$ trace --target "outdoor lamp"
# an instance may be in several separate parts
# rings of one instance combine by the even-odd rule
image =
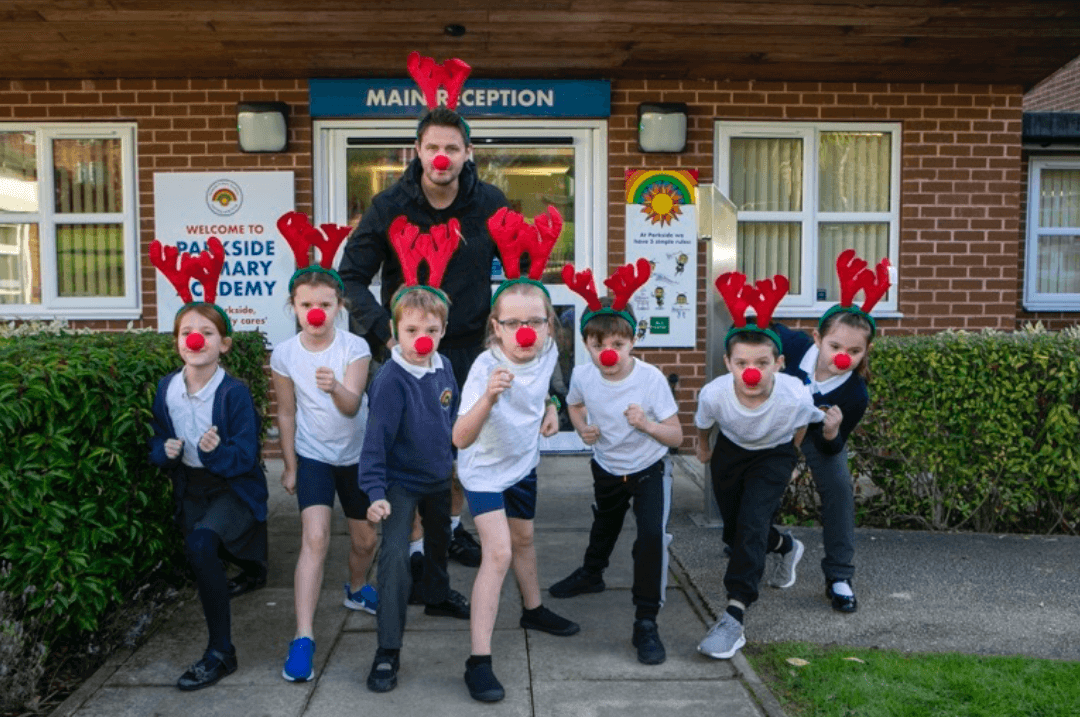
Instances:
[[[288,115],[288,105],[281,102],[254,102],[252,103],[238,103],[237,108],[237,124],[240,151],[252,153],[268,153],[285,151],[288,143],[287,119]]]
[[[675,153],[684,151],[686,147],[687,127],[687,105],[683,103],[643,103],[638,105],[638,147],[640,152],[660,152]]]

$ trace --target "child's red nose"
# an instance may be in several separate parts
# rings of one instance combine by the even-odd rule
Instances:
[[[599,358],[602,365],[608,367],[615,366],[619,359],[619,354],[614,350],[608,349],[601,352]]]
[[[537,335],[535,330],[528,326],[521,326],[515,334],[515,338],[520,347],[529,348],[536,342]]]
[[[748,386],[752,387],[757,385],[760,381],[762,376],[760,370],[753,367],[751,367],[744,370],[742,377],[743,382]]]
[[[432,160],[432,165],[436,170],[443,171],[449,168],[451,163],[448,157],[444,155],[438,155]]]
[[[326,321],[326,314],[321,308],[313,308],[307,313],[306,318],[308,324],[315,327],[321,326]]]
[[[434,341],[428,336],[421,336],[415,341],[414,346],[415,351],[422,356],[426,355],[432,351],[434,347]]]
[[[851,365],[852,361],[850,356],[846,353],[840,352],[835,355],[833,361],[837,368],[841,370],[847,370]]]
[[[203,335],[197,332],[194,332],[187,335],[185,342],[188,349],[192,351],[198,351],[202,349],[206,343]]]

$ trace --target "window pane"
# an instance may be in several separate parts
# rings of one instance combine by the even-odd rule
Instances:
[[[782,274],[790,280],[789,293],[801,293],[801,223],[739,222],[737,236],[737,257],[738,271],[745,274],[749,282],[770,278],[776,274]]]
[[[835,302],[840,300],[840,289],[836,269],[836,259],[844,250],[854,249],[859,257],[866,261],[871,269],[883,258],[888,258],[893,262],[893,257],[888,257],[889,239],[889,223],[821,223],[818,230],[819,236],[818,271],[816,294],[816,300]],[[861,305],[862,295],[858,294],[855,301]]]
[[[53,141],[53,157],[55,181],[55,211],[59,213],[118,213],[123,211],[122,200],[122,155],[120,139],[64,139]]]
[[[31,132],[0,132],[0,213],[29,212],[37,212],[39,208],[38,199],[35,134]]]
[[[838,212],[890,212],[890,197],[891,155],[890,134],[871,132],[822,132],[820,136],[819,163],[819,211]]]
[[[64,297],[119,297],[125,295],[124,276],[123,226],[118,224],[83,224],[79,225],[58,225],[56,243],[58,295]]]
[[[1058,169],[1045,169],[1041,172],[1040,189],[1040,215],[1039,228],[1064,227],[1080,227],[1080,170]]]
[[[732,138],[731,143],[730,176],[731,198],[738,211],[802,211],[803,155],[802,139],[763,138]]]
[[[1080,236],[1040,236],[1038,240],[1037,279],[1037,293],[1080,293]]]
[[[41,304],[40,257],[39,233],[37,224],[0,224],[0,304]]]

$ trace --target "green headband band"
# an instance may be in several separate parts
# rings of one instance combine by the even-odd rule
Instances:
[[[848,306],[842,306],[838,304],[829,308],[821,317],[819,321],[818,328],[819,333],[821,333],[823,324],[831,317],[839,313],[849,313],[864,319],[867,321],[871,329],[870,338],[872,340],[876,333],[876,323],[872,316],[854,305]]]
[[[327,269],[317,264],[315,264],[296,270],[290,279],[288,286],[289,293],[292,294],[296,280],[305,273],[317,273],[326,274],[332,277],[336,282],[342,294],[345,295],[345,289],[343,281],[338,273],[332,269]]]
[[[390,305],[391,313],[403,296],[408,293],[415,290],[424,290],[434,295],[449,306],[450,302],[448,296],[440,289],[422,284],[403,286],[397,290],[391,299]]]
[[[178,311],[176,315],[178,317],[183,313],[189,309],[201,305],[209,306],[217,311],[224,320],[226,330],[224,335],[229,336],[233,333],[233,329],[231,321],[226,312],[218,304],[202,301],[185,303]]]
[[[761,333],[768,337],[776,346],[777,350],[781,353],[783,353],[782,342],[778,334],[771,329],[762,329],[753,324],[741,327],[732,327],[727,333],[725,337],[725,352],[727,352],[731,339],[736,335],[740,333]]]
[[[539,287],[550,300],[550,293],[540,281],[529,278],[521,277],[520,278],[504,280],[502,284],[497,289],[492,298],[491,305],[493,306],[501,293],[506,289],[515,284],[527,284]]]
[[[617,311],[608,306],[595,311],[586,311],[583,315],[580,324],[580,331],[584,336],[586,324],[595,317],[607,315],[615,316],[623,319],[629,323],[631,328],[632,333],[636,332],[637,326],[633,316],[627,311]]]

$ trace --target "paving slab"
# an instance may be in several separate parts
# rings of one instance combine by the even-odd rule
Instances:
[[[726,717],[761,717],[747,690],[738,681],[682,682],[666,682],[661,690],[652,682],[624,680],[598,683],[594,681],[563,681],[551,682],[539,681],[534,685],[536,717],[654,717],[659,714],[668,717],[701,717],[705,715],[714,715]]]

